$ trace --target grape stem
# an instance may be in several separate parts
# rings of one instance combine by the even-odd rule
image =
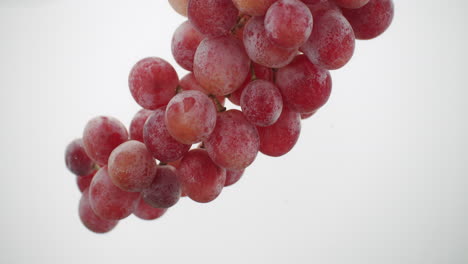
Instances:
[[[223,106],[219,101],[216,96],[210,94],[209,96],[214,102],[216,106],[217,110],[217,112],[222,112],[226,111],[226,107]]]
[[[177,94],[178,94],[183,91],[182,87],[179,85],[177,85],[175,92]]]

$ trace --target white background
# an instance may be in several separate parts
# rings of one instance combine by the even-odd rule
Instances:
[[[344,69],[332,72],[334,86],[330,101],[317,115],[303,123],[300,140],[292,152],[280,158],[271,158],[260,155],[238,184],[224,190],[217,200],[209,204],[198,204],[185,197],[160,220],[149,222],[130,217],[124,220],[108,235],[96,235],[85,229],[78,218],[77,208],[80,195],[73,176],[65,167],[63,154],[66,145],[73,139],[80,136],[87,121],[97,115],[113,115],[128,125],[138,107],[131,97],[127,85],[128,72],[135,62],[146,56],[159,56],[175,64],[169,49],[172,33],[184,19],[173,11],[165,0],[132,0],[120,1],[0,0],[0,80],[1,120],[0,263],[232,263],[409,264],[468,264],[468,197],[467,84],[467,3],[461,0],[434,1],[412,0],[397,0],[394,22],[388,32],[373,41],[358,41],[354,58]],[[180,76],[186,73],[177,67]]]

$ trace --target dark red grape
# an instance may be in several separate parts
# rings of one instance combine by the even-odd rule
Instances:
[[[92,180],[97,171],[97,169],[89,174],[84,176],[77,176],[76,179],[77,185],[80,191],[81,192],[82,192],[89,187]]]
[[[239,12],[234,5],[231,0],[190,0],[188,6],[188,16],[189,20],[198,31],[208,36],[213,37],[224,35],[227,35],[231,29],[235,26]]]
[[[71,142],[67,147],[65,153],[65,162],[68,169],[73,173],[78,176],[87,175],[93,171],[95,167],[95,162],[90,158],[86,152],[84,146],[83,141],[80,137],[80,139],[76,139]]]
[[[178,177],[177,177],[175,168],[169,165],[159,165],[153,181],[150,186],[142,191],[142,197],[148,205],[157,208],[168,208],[176,204],[180,198],[181,192],[181,188]]]
[[[147,204],[141,196],[138,200],[137,205],[133,213],[136,216],[141,219],[146,220],[153,220],[159,218],[163,215],[164,215],[167,210],[168,209],[162,208],[155,208]]]
[[[95,214],[91,207],[89,197],[89,188],[86,188],[83,192],[79,204],[79,213],[80,219],[84,226],[93,232],[98,233],[105,233],[110,231],[118,224],[118,220],[106,220],[101,218]]]

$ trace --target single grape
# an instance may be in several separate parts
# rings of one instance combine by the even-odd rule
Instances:
[[[167,210],[166,208],[155,208],[146,203],[142,197],[138,198],[138,203],[133,214],[139,218],[145,220],[154,220],[161,217],[163,215],[164,215]]]
[[[298,140],[301,128],[301,123],[300,114],[292,111],[287,108],[283,108],[283,112],[277,122],[271,126],[267,127],[258,127],[258,131],[260,138],[260,150],[263,154],[275,157],[281,156],[289,152],[294,146]]]
[[[282,112],[283,104],[282,97],[280,91],[273,83],[259,79],[251,82],[245,87],[241,97],[241,106],[244,116],[253,124],[257,126],[269,126],[276,122]]]
[[[277,1],[278,0],[232,0],[235,5],[241,13],[246,14],[253,16],[264,16],[266,13],[268,9],[273,3]]]
[[[251,60],[257,63],[270,68],[280,68],[285,66],[290,63],[298,51],[297,48],[288,49],[280,47],[270,40],[264,27],[263,17],[252,17],[245,27],[243,41],[246,52]]]
[[[117,147],[111,154],[109,158],[108,169],[109,175],[113,183],[118,187],[127,192],[139,192],[148,187],[153,180],[156,170],[156,163],[151,154],[142,142],[132,140],[124,143]]]
[[[97,171],[97,169],[89,174],[84,176],[77,176],[76,179],[77,185],[81,193],[83,193],[85,189],[86,189],[89,187],[92,180]]]
[[[198,82],[195,78],[193,73],[189,73],[183,77],[180,81],[179,85],[184,91],[191,90],[199,91],[207,95],[211,94],[204,89]],[[223,96],[216,96],[216,98],[221,105],[225,105],[225,97]]]
[[[215,37],[228,34],[231,29],[235,26],[239,12],[234,5],[231,0],[190,0],[188,6],[188,17],[193,26],[200,32],[209,37]]]
[[[181,15],[187,17],[187,9],[189,0],[168,0],[168,1],[174,10]]]
[[[219,113],[215,129],[210,136],[204,143],[208,153],[215,163],[224,168],[231,170],[242,170],[251,164],[256,157],[259,149],[259,142],[258,133],[254,125],[251,124],[244,116],[241,111],[233,109],[228,111]]]
[[[333,0],[337,5],[343,8],[355,9],[358,8],[362,7],[368,3],[370,1],[368,0]]]
[[[193,149],[186,154],[182,160],[180,166],[177,170],[178,177],[182,186],[182,190],[194,201],[202,203],[206,203],[211,201],[218,197],[224,187],[226,176],[226,170],[220,167],[213,162],[205,149]]]
[[[274,43],[284,48],[298,48],[306,42],[312,32],[313,24],[313,17],[308,7],[302,2],[298,0],[279,0],[272,5],[267,11],[264,22],[267,35]]]
[[[332,83],[330,75],[327,70],[321,69],[311,63],[305,55],[300,55],[295,58],[293,62],[287,66],[278,70],[276,74],[276,83],[282,93],[284,102],[293,111],[301,113],[308,113],[318,109],[326,103],[330,95],[331,91]]]
[[[71,142],[67,147],[65,153],[65,162],[68,169],[73,173],[78,176],[87,175],[91,173],[94,169],[95,165],[94,161],[90,158],[86,152],[84,146],[83,141],[80,137],[80,139],[76,139]]]
[[[239,180],[242,176],[244,172],[244,170],[236,171],[230,170],[226,170],[226,179],[224,187],[230,186],[234,184],[239,181]]]
[[[154,57],[150,57],[140,60],[132,69],[129,76],[129,85],[132,96],[139,105],[146,109],[153,110],[158,108],[167,104],[174,95],[179,81],[178,76],[174,68],[167,62],[160,58]]]
[[[172,39],[171,48],[172,53],[175,60],[181,67],[189,71],[193,71],[193,64],[195,52],[198,47],[204,36],[199,32],[191,25],[189,21],[185,21],[175,31]]]
[[[107,166],[103,166],[96,174],[91,182],[90,188],[90,203],[93,210],[100,218],[111,220],[119,220],[127,217],[134,211],[139,194],[136,192],[126,192],[114,185],[109,176]]]
[[[394,5],[392,0],[370,0],[369,3],[360,8],[356,9],[343,9],[343,14],[352,26],[355,35],[357,39],[365,40],[374,38],[378,36],[384,32],[390,25],[393,19],[394,13]]]
[[[314,18],[315,26],[311,36],[307,42],[301,47],[301,51],[308,57],[311,62],[319,67],[330,70],[334,70],[343,67],[351,58],[354,52],[355,44],[355,38],[353,30],[351,26],[344,16],[339,12],[334,10],[330,10],[322,15]]]
[[[144,126],[143,133],[144,142],[149,151],[152,153],[153,157],[163,162],[169,162],[177,160],[181,158],[189,150],[191,145],[184,144],[179,142],[170,135],[166,127],[165,122],[165,108],[160,108],[155,110],[146,122]]]
[[[83,134],[83,139],[84,147],[88,156],[100,165],[107,165],[110,153],[119,145],[128,140],[128,133],[124,125],[116,119],[112,117],[103,116],[99,116],[90,120],[85,127]]]
[[[301,113],[300,115],[302,120],[307,119],[314,115],[317,111],[313,111],[309,113]]]
[[[152,110],[142,109],[136,113],[131,122],[129,129],[130,135],[130,139],[135,140],[142,142],[143,142],[143,128],[145,123],[148,118],[152,113]]]
[[[153,181],[150,186],[142,191],[142,197],[147,204],[155,208],[168,208],[176,204],[180,198],[181,192],[181,188],[178,177],[177,177],[175,168],[169,165],[159,165]]]
[[[169,103],[166,109],[165,117],[166,127],[169,133],[178,141],[185,144],[191,144],[203,141],[208,138],[214,128],[216,123],[217,113],[215,106],[208,96],[199,91],[183,91],[175,96]]]
[[[200,44],[195,54],[194,65],[194,74],[196,79],[209,93],[217,96],[228,95],[240,87],[247,76],[249,72],[250,61],[242,46],[240,41],[232,37],[224,36],[225,37],[208,38],[203,40]]]
[[[95,214],[91,207],[89,197],[90,197],[89,192],[89,188],[86,188],[83,192],[79,204],[79,213],[80,219],[84,226],[93,232],[98,233],[105,233],[110,231],[118,224],[118,220],[106,220],[101,218]]]

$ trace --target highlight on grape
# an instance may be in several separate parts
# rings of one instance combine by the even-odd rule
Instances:
[[[142,109],[136,113],[128,129],[116,117],[98,116],[87,122],[80,138],[75,139],[65,148],[65,165],[76,177],[77,185],[82,194],[79,204],[79,216],[84,226],[95,233],[108,233],[123,219],[132,214],[144,220],[152,220],[160,217],[186,195],[195,202],[208,203],[219,197],[224,187],[233,185],[243,176],[245,169],[253,163],[259,152],[274,157],[285,155],[293,148],[299,137],[303,120],[311,117],[327,102],[331,94],[332,82],[330,71],[343,67],[353,56],[356,40],[367,40],[379,36],[391,25],[395,7],[391,0],[167,0],[176,12],[188,19],[175,30],[171,43],[173,57],[178,64],[189,73],[180,79],[172,65],[160,57],[142,58],[130,71],[128,83],[132,97]],[[228,109],[224,106],[226,98],[242,110]]]

